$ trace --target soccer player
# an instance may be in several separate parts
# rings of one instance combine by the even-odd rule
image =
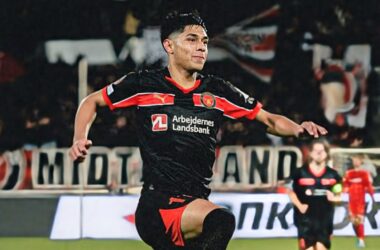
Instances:
[[[315,140],[310,144],[309,163],[296,170],[292,175],[291,179],[292,183],[292,187],[289,191],[289,195],[290,199],[294,205],[294,222],[297,228],[298,232],[299,249],[304,250],[320,250],[329,249],[331,245],[330,239],[333,231],[333,222],[334,208],[333,204],[341,201],[341,196],[339,190],[336,195],[330,190],[341,185],[341,178],[337,171],[326,165],[329,157],[329,146],[326,141],[319,140]]]
[[[244,118],[257,120],[267,125],[270,133],[285,136],[299,136],[302,132],[317,137],[327,133],[326,129],[309,121],[298,124],[285,117],[265,111],[257,100],[244,93],[225,80],[211,75],[203,75],[199,73],[206,62],[208,51],[207,46],[209,41],[205,24],[196,12],[182,13],[174,12],[167,15],[161,26],[161,34],[162,44],[168,56],[168,66],[164,69],[131,73],[100,90],[91,94],[82,101],[76,114],[74,138],[70,153],[72,160],[83,160],[92,142],[87,138],[89,129],[96,115],[96,107],[108,105],[111,110],[136,106],[137,120],[140,125],[138,132],[141,154],[143,161],[143,186],[136,214],[136,227],[141,238],[154,249],[225,249],[235,229],[235,218],[231,212],[209,201],[208,197],[210,192],[209,184],[212,176],[212,168],[215,158],[216,135],[223,116],[235,119]]]
[[[368,171],[363,169],[362,168],[364,158],[364,154],[356,154],[351,157],[353,169],[347,171],[344,177],[344,191],[348,192],[349,198],[349,212],[350,220],[353,225],[355,233],[358,239],[357,244],[358,247],[365,247],[364,236],[364,217],[366,205],[365,200],[365,195],[367,191],[370,194],[373,204],[375,204],[374,195],[374,190],[372,184],[372,179]]]

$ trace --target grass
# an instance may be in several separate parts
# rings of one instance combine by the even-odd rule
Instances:
[[[141,241],[127,240],[95,240],[89,239],[65,241],[53,241],[46,238],[22,237],[0,237],[0,250],[136,250],[146,250],[151,249]],[[274,250],[278,249],[283,250],[297,250],[297,243],[295,238],[274,238],[272,239],[236,239],[231,241],[228,247],[228,250],[248,250],[257,249]],[[332,250],[356,250],[355,242],[355,238],[351,237],[334,237],[332,241]],[[367,237],[366,240],[367,245],[366,250],[378,250],[380,246],[380,237]]]

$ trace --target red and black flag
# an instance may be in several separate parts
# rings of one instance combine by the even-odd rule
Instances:
[[[264,82],[269,83],[273,74],[273,68],[275,53],[276,41],[276,37],[278,26],[278,20],[280,7],[279,5],[275,5],[270,8],[258,14],[248,18],[226,29],[225,32],[213,38],[212,43],[213,47],[221,48],[228,52],[228,56],[246,70]]]

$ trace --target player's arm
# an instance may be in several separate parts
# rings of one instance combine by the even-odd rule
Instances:
[[[335,173],[335,178],[334,178],[337,182],[336,184],[332,186],[331,190],[325,190],[327,191],[326,195],[328,200],[329,201],[333,203],[341,203],[342,201],[342,196],[343,186],[342,182],[344,179],[342,181],[342,178],[336,171]]]
[[[299,177],[299,173],[297,170],[296,172],[292,174],[293,175],[285,180],[285,185],[287,192],[288,195],[292,203],[300,212],[304,214],[307,210],[308,209],[308,205],[307,204],[303,204],[299,199],[297,195],[294,191],[295,185],[296,187],[297,180]]]
[[[306,204],[301,203],[301,202],[298,198],[298,197],[294,191],[290,189],[288,189],[288,195],[293,205],[303,214],[307,211],[308,207],[308,205]]]
[[[346,173],[344,177],[343,178],[343,183],[342,181],[343,185],[343,192],[348,193],[349,189],[349,177],[347,173]]]
[[[326,190],[326,194],[328,201],[332,202],[333,203],[338,203],[342,202],[342,197],[341,192],[333,192],[329,190]]]
[[[298,124],[284,116],[271,113],[262,109],[258,113],[256,119],[268,126],[267,131],[272,134],[283,136],[292,136],[299,137],[302,133],[306,133],[316,138],[317,138],[321,135],[327,134],[327,130],[323,127],[318,125],[313,122],[309,121],[302,122],[301,124]]]
[[[374,188],[372,183],[372,179],[369,172],[368,171],[365,179],[366,191],[369,193],[372,200],[373,204],[375,204],[374,193]]]
[[[83,161],[88,152],[88,148],[92,145],[92,141],[87,138],[89,130],[96,116],[96,110],[98,106],[103,106],[107,105],[102,95],[101,89],[89,95],[83,99],[77,111],[75,118],[73,144],[70,149],[69,154],[72,160],[76,160]]]

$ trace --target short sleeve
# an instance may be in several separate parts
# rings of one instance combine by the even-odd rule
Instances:
[[[110,109],[113,110],[117,108],[124,108],[132,106],[136,106],[138,103],[138,94],[140,90],[139,77],[138,73],[131,73],[124,76],[112,83],[102,89],[102,94],[105,101]]]
[[[222,80],[223,97],[217,100],[217,104],[223,112],[224,116],[234,119],[238,119],[244,117],[251,120],[255,119],[256,116],[260,110],[263,105],[254,98],[255,97],[250,96],[239,89],[233,85],[229,82]]]

